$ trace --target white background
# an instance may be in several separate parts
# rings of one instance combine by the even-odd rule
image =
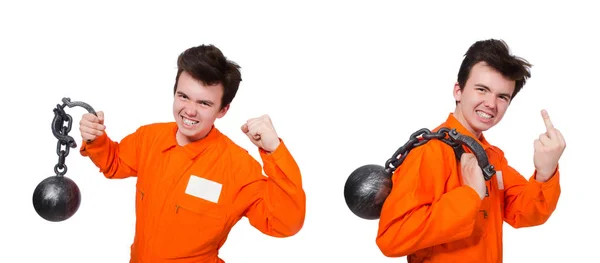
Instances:
[[[258,153],[239,128],[246,119],[268,113],[301,167],[307,198],[307,214],[304,228],[295,237],[280,239],[264,236],[242,219],[234,228],[219,255],[227,262],[405,262],[405,258],[385,258],[376,246],[377,221],[360,220],[349,211],[343,199],[343,186],[348,175],[357,167],[369,163],[381,164],[419,128],[435,128],[454,108],[452,89],[464,51],[475,41],[494,37],[506,40],[514,53],[533,62],[532,78],[515,99],[502,122],[485,135],[504,150],[510,163],[528,178],[533,171],[533,140],[545,130],[539,111],[546,107],[556,127],[563,132],[568,146],[560,162],[563,192],[556,212],[544,226],[515,230],[505,224],[504,247],[505,262],[582,262],[597,256],[599,175],[597,167],[598,97],[598,27],[597,8],[572,1],[568,5],[544,2],[484,4],[480,2],[399,4],[395,1],[335,2],[330,1],[286,3],[273,2],[175,1],[165,3],[120,1],[52,1],[3,1],[0,5],[0,74],[3,153],[0,198],[0,262],[127,262],[133,237],[135,179],[106,180],[90,161],[73,149],[67,159],[68,174],[81,187],[82,201],[79,211],[69,220],[56,224],[42,220],[34,211],[31,199],[34,188],[43,179],[54,174],[56,140],[50,129],[54,107],[65,97],[86,102],[105,113],[108,132],[116,141],[146,123],[172,120],[171,106],[177,54],[191,46],[213,43],[242,66],[243,82],[228,114],[216,126],[258,158]],[[79,143],[78,122],[84,108],[67,109],[75,119],[71,134]]]

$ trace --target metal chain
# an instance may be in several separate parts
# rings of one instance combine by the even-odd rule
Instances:
[[[85,103],[81,102],[71,102],[69,98],[63,98],[63,105],[57,104],[56,108],[53,110],[55,115],[51,126],[53,134],[57,139],[56,153],[58,156],[58,162],[54,167],[54,171],[58,177],[67,174],[67,166],[65,162],[66,158],[69,154],[70,148],[76,148],[77,145],[73,137],[72,137],[67,134],[71,131],[73,118],[63,110],[66,106],[70,107],[79,106],[86,108],[91,113],[96,114],[92,107]]]
[[[454,140],[448,134],[452,131],[448,128],[442,127],[437,132],[433,132],[426,128],[421,129],[412,134],[407,142],[397,150],[391,158],[386,161],[385,168],[389,170],[390,172],[394,172],[402,163],[410,151],[414,148],[422,145],[433,139],[439,140],[458,150],[462,150],[461,143]]]

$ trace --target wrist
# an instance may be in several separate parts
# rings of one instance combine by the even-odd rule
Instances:
[[[271,154],[273,152],[279,147],[280,143],[279,139],[277,140],[271,144],[270,143],[269,147],[263,149],[266,153]]]
[[[478,192],[478,193],[481,200],[483,200],[486,196],[487,188],[483,190],[484,191]]]
[[[536,170],[536,173],[534,177],[535,180],[539,182],[545,182],[549,180],[551,176],[551,174],[549,174],[538,172]]]
[[[553,172],[550,172],[542,170],[536,170],[535,172],[534,179],[537,181],[541,182],[545,182],[549,180],[554,174],[556,171],[556,169],[555,168]]]

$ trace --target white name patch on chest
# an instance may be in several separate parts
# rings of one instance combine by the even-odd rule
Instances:
[[[499,190],[504,190],[504,186],[503,182],[502,171],[496,171],[496,174],[498,185]]]
[[[186,188],[185,193],[194,196],[214,203],[218,203],[222,186],[221,184],[210,180],[193,175],[191,175]]]

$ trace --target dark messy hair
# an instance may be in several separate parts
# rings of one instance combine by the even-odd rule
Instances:
[[[195,79],[202,82],[206,85],[214,85],[223,84],[223,95],[221,101],[221,109],[231,103],[235,96],[239,87],[241,80],[240,66],[234,62],[228,60],[218,48],[213,45],[199,45],[201,46],[191,47],[180,54],[177,60],[177,66],[178,68],[174,88],[174,94],[176,92],[179,78],[182,72],[187,72]]]
[[[531,77],[530,69],[532,65],[525,59],[512,55],[507,44],[502,40],[492,39],[476,41],[466,52],[458,73],[458,83],[461,90],[463,90],[473,66],[474,65],[482,61],[499,72],[505,77],[515,81],[515,88],[511,98],[511,100],[518,94],[525,84],[527,79]]]

